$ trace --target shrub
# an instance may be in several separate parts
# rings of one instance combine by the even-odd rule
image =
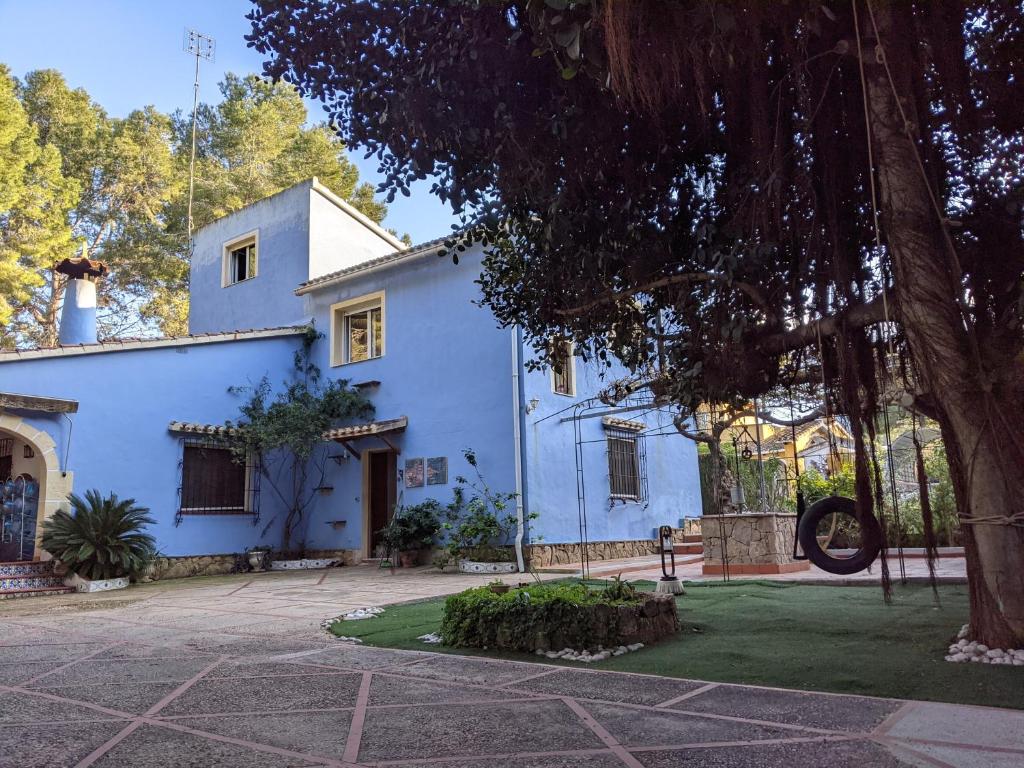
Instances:
[[[97,489],[86,491],[84,499],[72,493],[69,498],[74,514],[61,510],[43,523],[42,547],[59,561],[84,578],[98,580],[138,575],[151,561],[155,555],[155,539],[142,531],[154,522],[147,508],[136,506],[134,499],[119,500],[113,492],[105,499]]]
[[[445,644],[458,647],[498,648],[523,651],[554,648],[593,649],[600,645],[611,647],[641,640],[647,642],[675,631],[677,624],[674,600],[668,599],[656,600],[653,595],[636,593],[618,586],[619,593],[591,590],[581,583],[534,584],[497,595],[487,587],[471,589],[447,598],[440,633]],[[648,602],[655,606],[648,610]]]
[[[487,484],[479,468],[477,457],[473,451],[468,449],[462,452],[467,462],[475,471],[477,478],[474,482],[462,476],[457,477],[452,501],[445,510],[445,520],[441,528],[448,534],[445,544],[448,554],[447,560],[467,559],[488,562],[506,562],[516,559],[511,545],[518,523],[514,508],[517,493],[495,492]],[[533,512],[526,519],[532,520],[538,516]]]
[[[398,510],[388,527],[379,532],[383,541],[396,551],[411,551],[430,547],[441,529],[441,516],[444,510],[441,504],[432,498],[418,504],[405,507]]]

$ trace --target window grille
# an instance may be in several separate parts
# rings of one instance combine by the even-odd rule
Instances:
[[[555,357],[552,361],[553,391],[556,393],[570,396],[574,395],[574,361],[571,342],[560,341],[556,343]]]
[[[646,453],[643,436],[635,431],[606,427],[610,493],[611,498],[635,501],[647,501]]]
[[[174,525],[180,525],[184,516],[203,515],[251,515],[255,526],[259,518],[260,469],[255,458],[250,454],[243,463],[238,462],[231,450],[222,443],[215,440],[185,439],[182,443],[182,455],[179,464],[178,509]]]

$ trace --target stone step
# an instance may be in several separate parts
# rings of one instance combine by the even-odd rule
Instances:
[[[673,548],[676,555],[694,555],[703,554],[703,543],[676,543]]]
[[[37,574],[13,576],[4,576],[0,577],[0,593],[10,591],[15,591],[34,588],[51,588],[64,586],[63,578],[56,576],[52,572],[46,575]]]
[[[702,540],[702,535],[698,533],[699,534],[685,534],[682,539],[682,542],[687,544],[696,543],[701,543],[703,539]]]
[[[53,596],[67,594],[75,592],[74,588],[65,586],[63,587],[49,587],[33,588],[5,591],[0,591],[0,600],[19,599],[23,598]]]
[[[12,577],[27,576],[47,576],[52,575],[54,563],[51,559],[47,561],[30,561],[0,562],[0,579]]]

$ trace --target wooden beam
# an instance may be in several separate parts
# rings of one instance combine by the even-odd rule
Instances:
[[[77,413],[80,404],[75,400],[0,392],[0,407],[56,413]]]
[[[361,456],[347,441],[341,440],[334,440],[341,445],[350,453],[357,459],[361,460]]]

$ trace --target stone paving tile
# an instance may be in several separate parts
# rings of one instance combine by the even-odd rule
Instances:
[[[622,744],[630,746],[648,746],[743,741],[800,737],[808,734],[790,729],[775,728],[747,723],[678,714],[668,710],[635,709],[614,705],[586,702],[583,707]]]
[[[56,768],[60,766],[73,766],[123,729],[126,724],[125,720],[108,722],[40,724],[42,725],[11,725],[0,728],[0,765],[22,768]],[[131,764],[122,762],[122,766]]]
[[[7,646],[0,648],[0,663],[9,664],[28,662],[51,661],[57,661],[63,663],[83,657],[103,647],[104,643],[90,642],[71,644],[31,644],[12,646]]]
[[[206,675],[204,679],[246,677],[291,676],[306,674],[350,674],[339,669],[318,669],[299,666],[286,660],[276,660],[272,657],[256,657],[224,661],[213,670]]]
[[[411,704],[451,702],[512,700],[528,698],[529,694],[520,694],[500,689],[489,689],[463,686],[456,684],[417,680],[404,677],[400,670],[392,675],[375,674],[372,679],[369,700],[370,706],[398,704]]]
[[[486,754],[504,754],[537,750],[554,751],[600,748],[604,745],[562,701],[529,701],[512,704],[492,704],[467,707],[417,707],[368,710],[363,730],[359,760],[380,760],[417,759],[426,756],[466,756]]]
[[[174,681],[182,682],[192,677],[211,663],[210,659],[203,657],[182,659],[172,658],[148,659],[101,660],[87,659],[48,675],[31,684],[32,688],[61,687],[71,685],[96,684],[108,682],[112,680],[127,683],[137,682]]]
[[[0,685],[17,685],[35,676],[52,670],[61,665],[59,661],[15,664],[0,664]]]
[[[871,768],[910,768],[918,764],[901,760],[879,745],[864,741],[828,742],[814,742],[689,749],[645,752],[634,752],[634,757],[646,768],[775,768]]]
[[[270,685],[266,679],[220,679],[200,680],[158,713],[162,716],[215,713],[231,713],[351,707],[355,704],[361,678],[359,674],[339,675],[310,675],[277,678]]]
[[[0,692],[0,728],[16,723],[27,724],[38,722],[51,722],[87,720],[107,720],[120,718],[90,709],[17,692]]]
[[[488,758],[483,762],[478,758],[457,758],[440,762],[403,762],[394,768],[479,768],[482,764],[489,768],[623,768],[624,762],[614,755],[608,752],[595,754],[548,756],[524,756],[505,759],[494,759]]]
[[[179,687],[182,683],[178,682],[121,683],[113,683],[80,685],[40,689],[45,693],[65,698],[89,703],[115,710],[132,714],[143,714],[159,701]]]
[[[343,643],[339,643],[318,653],[291,659],[292,664],[307,664],[364,670],[382,669],[412,662],[419,658],[424,658],[425,654],[419,652],[369,648]],[[420,665],[416,662],[413,666],[418,669]]]
[[[274,637],[258,638],[219,634],[210,634],[205,636],[197,637],[188,647],[200,650],[236,656],[283,654],[322,648],[329,639],[319,642],[301,638],[280,638]]]
[[[919,702],[910,704],[906,714],[887,730],[887,735],[966,744],[984,744],[1024,752],[1024,711],[1010,711],[979,707],[961,707],[946,704]],[[1024,766],[1024,754],[1020,762]]]
[[[341,759],[344,753],[353,714],[347,710],[342,712],[286,713],[222,717],[200,717],[174,720],[175,724],[206,732],[322,757]]]
[[[97,660],[120,660],[158,658],[174,658],[179,659],[202,658],[210,662],[217,658],[217,654],[181,647],[177,645],[145,645],[121,644],[100,652],[90,658]]]
[[[727,685],[722,685],[674,705],[671,709],[718,714],[818,728],[849,731],[870,731],[903,705],[900,701],[755,688]]]
[[[1006,753],[932,745],[910,744],[911,751],[904,751],[897,747],[891,748],[894,753],[902,756],[912,764],[916,753],[942,761],[941,765],[950,765],[959,768],[1021,768],[1024,764],[1024,754],[1018,753]],[[926,768],[931,768],[936,764],[929,762]]]
[[[613,674],[568,669],[511,686],[519,690],[570,696],[575,698],[594,699],[626,703],[653,705],[663,702],[697,689],[705,683],[637,675]]]
[[[32,628],[10,623],[0,622],[0,654],[5,647],[27,644],[64,644],[68,637],[55,637],[54,633],[42,628]]]
[[[296,768],[311,764],[302,758],[281,756],[258,751],[247,747],[217,741],[156,726],[143,726],[114,747],[93,764],[95,768],[124,768],[128,766],[144,766],[148,768],[252,768]]]
[[[424,661],[403,668],[409,676],[483,685],[505,685],[545,670],[535,664],[505,661],[494,661],[476,658],[441,655],[428,655]]]

